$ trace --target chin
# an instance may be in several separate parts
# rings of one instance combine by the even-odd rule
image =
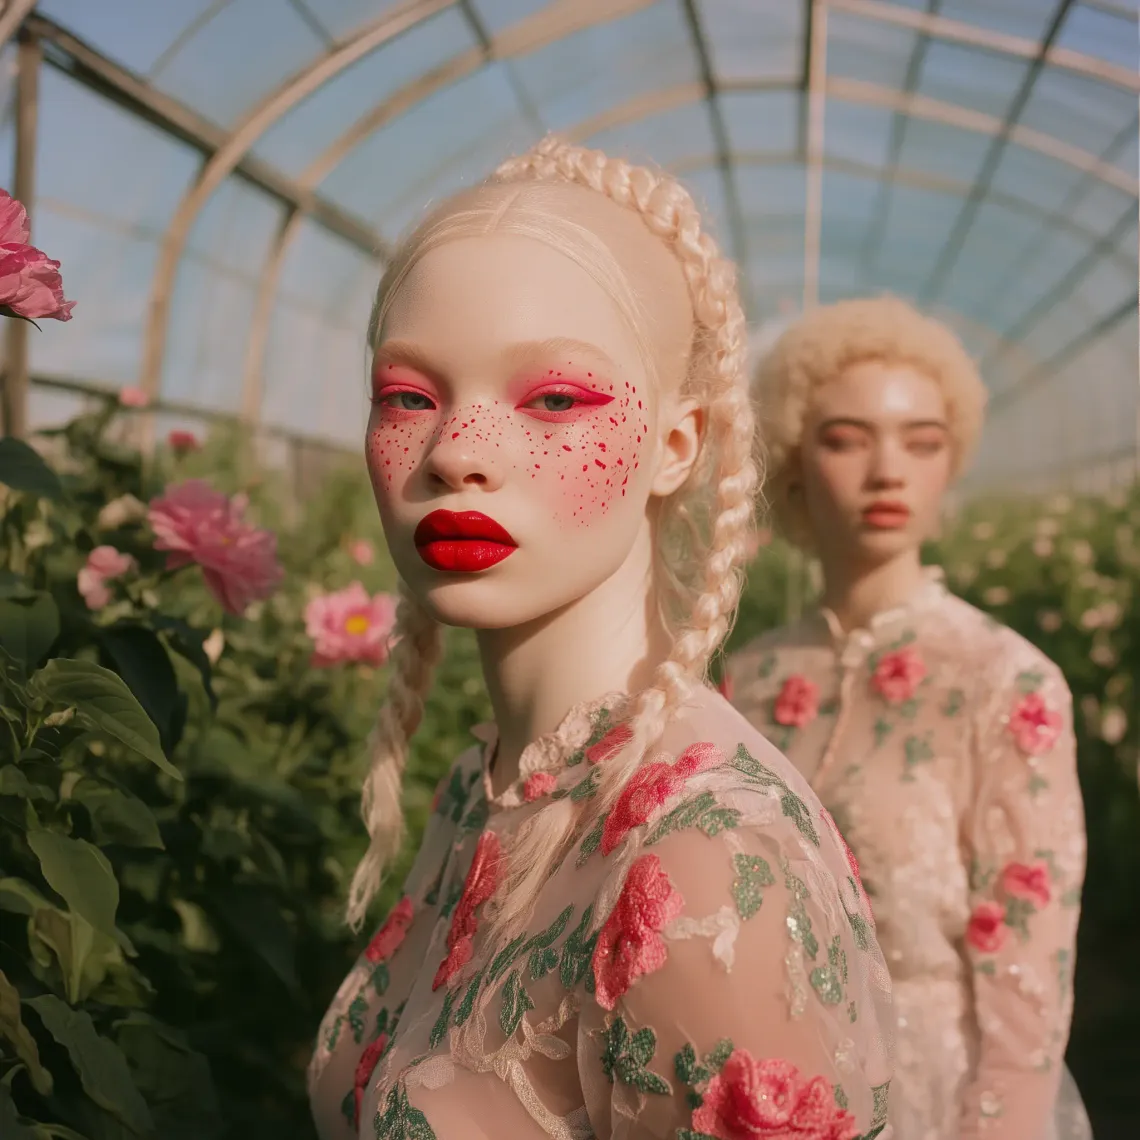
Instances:
[[[881,530],[861,528],[855,537],[857,548],[863,559],[879,562],[887,561],[920,545],[909,526],[897,529]]]

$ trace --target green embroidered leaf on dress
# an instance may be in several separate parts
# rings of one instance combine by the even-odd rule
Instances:
[[[742,919],[747,920],[759,912],[763,899],[763,888],[775,884],[775,878],[767,861],[759,856],[737,853],[734,857],[736,876],[732,884],[731,891],[738,913]]]
[[[604,829],[605,822],[610,813],[606,813],[598,817],[591,829],[583,839],[581,843],[576,861],[576,867],[582,867],[599,847]]]
[[[327,1036],[326,1041],[326,1048],[330,1051],[335,1050],[336,1045],[339,1038],[340,1031],[343,1026],[345,1019],[343,1015],[339,1015],[334,1020]]]
[[[720,1040],[714,1048],[704,1055],[703,1063],[698,1061],[694,1047],[687,1042],[674,1056],[674,1071],[679,1081],[688,1087],[686,1100],[690,1108],[694,1110],[700,1107],[704,1099],[698,1088],[717,1075],[734,1050],[732,1039],[725,1038]]]
[[[758,671],[758,678],[763,679],[768,678],[774,670],[777,662],[777,654],[774,652],[769,652],[760,660]]]
[[[928,737],[921,737],[914,735],[909,735],[904,742],[905,766],[903,780],[913,781],[913,768],[919,764],[930,761],[934,758],[934,751]]]
[[[789,788],[785,780],[777,773],[751,756],[744,745],[739,744],[731,765],[747,777],[748,781],[762,787],[773,787],[781,791],[780,800],[782,813],[792,821],[803,836],[815,846],[820,846],[820,840],[809,810],[803,800]]]
[[[440,1013],[431,1031],[429,1039],[430,1047],[434,1049],[443,1039],[446,1034],[451,1016],[452,1006],[456,991],[450,990],[446,992]]]
[[[675,1134],[676,1140],[718,1140],[714,1135],[685,1128],[678,1128]]]
[[[572,802],[577,802],[594,796],[597,792],[598,788],[596,780],[596,770],[591,770],[590,774],[571,789],[569,796]]]
[[[876,1135],[885,1126],[888,1116],[889,1094],[889,1081],[872,1088],[873,1105],[872,1118],[872,1126],[876,1132],[868,1134],[868,1140],[870,1136]]]
[[[841,1003],[845,997],[843,987],[848,978],[848,967],[845,953],[841,948],[839,936],[834,936],[828,947],[828,965],[814,968],[810,974],[810,981],[821,1001],[828,1005],[835,1005]]]
[[[457,881],[451,885],[446,900],[440,910],[441,916],[445,918],[449,917],[462,896],[463,888],[463,884]]]
[[[557,966],[559,959],[558,952],[552,948],[553,943],[563,934],[575,907],[571,903],[562,911],[546,930],[532,937],[523,949],[531,951],[528,964],[532,979],[537,980],[544,976]]]
[[[489,806],[485,799],[480,798],[471,808],[463,819],[460,829],[462,833],[468,833],[481,832],[484,828],[489,817]]]
[[[952,688],[946,695],[941,711],[944,716],[949,717],[953,717],[957,716],[965,705],[965,692],[960,688]]]
[[[791,873],[789,865],[785,862],[782,866],[785,876],[785,886],[791,896],[786,920],[787,928],[792,939],[802,945],[810,958],[815,959],[819,950],[818,941],[812,929],[812,924],[803,901],[811,897],[806,884],[800,879]]]
[[[601,1035],[606,1044],[601,1059],[603,1071],[611,1083],[620,1081],[645,1093],[668,1095],[672,1092],[671,1086],[661,1077],[645,1067],[653,1060],[656,1050],[656,1036],[652,1028],[644,1027],[631,1036],[623,1018],[619,1015]]]
[[[348,1019],[355,1043],[361,1044],[365,1030],[365,1017],[368,1007],[367,1002],[361,991],[353,999],[348,1009]]]
[[[566,762],[567,766],[578,766],[584,762],[586,751],[601,741],[611,729],[610,714],[609,708],[602,708],[593,715],[592,722],[593,726],[590,736],[585,744],[579,749],[572,753]]]
[[[857,948],[862,951],[869,951],[871,947],[871,926],[861,914],[848,912],[847,915]]]
[[[705,791],[684,801],[659,820],[650,831],[645,840],[645,846],[655,844],[673,832],[695,826],[711,838],[722,830],[737,827],[741,813],[735,809],[720,807],[712,792]]]
[[[468,795],[468,787],[464,783],[461,771],[457,768],[452,771],[450,780],[440,797],[436,809],[436,813],[442,816],[451,818],[452,822],[458,824],[462,816],[462,811]]]
[[[390,983],[390,973],[387,963],[383,962],[377,964],[371,975],[370,980],[371,985],[378,996],[382,996],[387,990]]]
[[[907,720],[913,720],[919,710],[921,703],[918,699],[912,697],[903,702],[899,707],[900,714]]]
[[[1024,671],[1018,674],[1015,683],[1019,691],[1024,694],[1029,694],[1037,691],[1044,682],[1045,678],[1044,674],[1038,671]]]
[[[876,746],[880,746],[893,729],[893,725],[884,718],[880,716],[876,720],[873,727],[874,735],[874,742]]]
[[[1032,902],[1026,899],[1012,898],[1006,902],[1004,921],[1005,925],[1016,931],[1023,941],[1029,939],[1028,920],[1037,911]]]
[[[457,1027],[461,1027],[471,1016],[478,991],[484,975],[484,971],[479,971],[471,981],[457,1010],[453,1024]]]
[[[1031,771],[1030,777],[1027,782],[1027,789],[1031,797],[1035,797],[1050,786],[1048,780],[1035,771]]]
[[[563,945],[560,966],[560,978],[564,987],[569,990],[575,988],[587,974],[592,958],[597,938],[597,931],[590,938],[585,937],[592,919],[592,903],[585,908],[578,925],[567,938]]]
[[[836,1105],[840,1108],[846,1110],[849,1106],[849,1100],[840,1083],[833,1086],[833,1094]]]
[[[375,1140],[438,1140],[423,1112],[409,1105],[406,1089],[401,1085],[390,1090],[386,1099],[384,1109],[377,1111],[373,1123]]]
[[[830,716],[834,715],[839,711],[840,703],[838,697],[832,697],[821,703],[818,709],[817,715],[822,716]]]
[[[525,935],[518,935],[502,949],[498,952],[491,963],[488,975],[488,980],[493,983],[506,972],[524,950],[527,939]]]
[[[535,1008],[534,1004],[522,986],[519,971],[510,973],[502,992],[502,1003],[500,1011],[500,1026],[505,1036],[509,1038],[513,1036],[526,1012]]]

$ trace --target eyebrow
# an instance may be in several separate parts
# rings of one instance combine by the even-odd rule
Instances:
[[[820,423],[818,431],[838,426],[850,426],[873,431],[876,425],[868,421],[853,417],[841,417],[831,418]],[[948,425],[946,421],[939,419],[918,419],[904,422],[902,426],[906,429],[917,429],[930,428],[948,430]]]
[[[586,341],[570,338],[556,337],[543,340],[518,342],[507,347],[502,354],[503,361],[508,367],[517,368],[540,361],[546,362],[555,358],[570,361],[574,358],[588,357],[605,371],[616,371],[616,366],[608,354],[598,346]],[[404,364],[433,377],[437,376],[443,371],[426,350],[410,341],[390,340],[381,343],[375,352],[374,367],[389,363]]]

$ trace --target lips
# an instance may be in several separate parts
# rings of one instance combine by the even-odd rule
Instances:
[[[881,501],[870,504],[863,512],[864,523],[875,529],[898,529],[904,527],[909,520],[911,512],[905,504],[891,501]]]
[[[434,569],[446,572],[472,573],[486,569],[502,561],[518,547],[511,535],[494,520],[480,512],[454,512],[436,509],[419,522],[414,534],[414,542],[422,560]]]

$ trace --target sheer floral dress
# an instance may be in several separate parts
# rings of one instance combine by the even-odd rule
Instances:
[[[1023,639],[948,592],[932,570],[910,605],[879,615],[868,628],[845,634],[827,610],[761,638],[731,658],[726,681],[733,704],[794,762],[832,814],[857,858],[893,981],[898,1069],[892,1089],[891,1121],[900,1140],[1027,1140],[1088,1135],[1087,1118],[1062,1062],[1070,1020],[1075,937],[1084,867],[1084,830],[1067,685],[1055,665]]]
[[[487,945],[486,930],[506,846],[520,826],[553,797],[589,800],[599,768],[622,735],[620,695],[572,711],[557,731],[526,749],[518,782],[497,798],[491,795],[487,767],[494,750],[494,729],[481,731],[482,745],[462,754],[440,786],[428,828],[401,900],[372,939],[324,1018],[310,1070],[310,1096],[322,1140],[458,1140],[462,1138],[787,1138],[849,1140],[883,1133],[891,1068],[889,985],[869,909],[838,832],[796,770],[714,691],[696,687],[653,755],[636,771],[611,811],[588,825],[541,893],[527,931],[507,945]]]

